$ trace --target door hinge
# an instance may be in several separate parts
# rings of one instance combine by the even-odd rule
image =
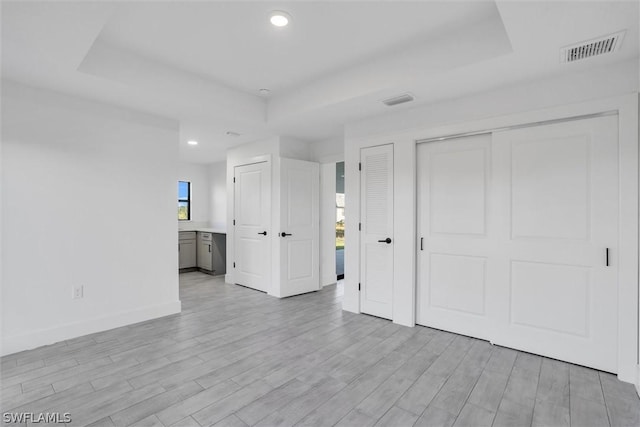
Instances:
[[[359,283],[358,286],[358,291],[362,290],[361,289],[361,283]]]
[[[233,264],[233,268],[236,268],[236,264],[235,261]]]
[[[236,178],[234,176],[233,178],[233,182],[235,183],[236,182]]]
[[[234,218],[233,223],[234,227],[236,225],[236,221]]]
[[[361,162],[359,162],[358,169],[360,172],[362,170],[362,166]]]

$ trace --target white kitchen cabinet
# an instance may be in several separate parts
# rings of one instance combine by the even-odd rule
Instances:
[[[189,268],[193,268],[197,266],[197,262],[196,255],[197,251],[196,244],[196,232],[179,232],[179,243],[178,247],[179,253],[179,268],[182,269]]]

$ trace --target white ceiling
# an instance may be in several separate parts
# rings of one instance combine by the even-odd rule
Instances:
[[[75,2],[2,1],[2,70],[4,78],[177,119],[181,125],[181,159],[205,163],[224,159],[228,147],[271,135],[288,135],[302,140],[317,141],[340,135],[344,123],[391,111],[378,101],[403,92],[412,92],[417,100],[392,111],[482,91],[503,85],[576,71],[638,57],[638,2],[605,2],[424,1],[311,1]],[[573,64],[559,63],[559,49],[563,46],[621,30],[627,30],[621,51]],[[294,18],[287,28],[272,28],[267,19],[270,10],[286,10]],[[272,91],[269,97],[260,97],[257,91],[264,86]],[[190,138],[201,142],[196,148],[185,145]],[[225,135],[228,130],[243,134],[239,137]]]

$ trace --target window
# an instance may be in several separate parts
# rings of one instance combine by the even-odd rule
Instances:
[[[186,181],[178,181],[178,220],[190,220],[191,183]]]

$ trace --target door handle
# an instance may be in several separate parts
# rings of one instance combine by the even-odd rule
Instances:
[[[287,234],[289,233],[282,232],[281,235],[281,237],[292,236],[292,234]]]
[[[424,249],[423,244],[424,238],[421,237],[420,242],[420,250],[423,251]]]
[[[263,232],[257,234],[262,235],[266,236],[267,235],[267,231],[263,231]]]
[[[608,267],[610,265],[609,260],[609,248],[606,248],[606,266]]]
[[[208,245],[208,250],[210,254],[211,252],[211,245]]]
[[[389,244],[393,241],[392,240],[391,238],[387,238],[383,240],[378,240],[378,242],[383,243]]]

